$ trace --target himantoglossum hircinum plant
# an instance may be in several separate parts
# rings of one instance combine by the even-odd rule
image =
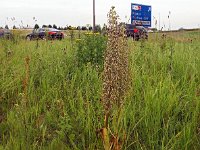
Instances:
[[[114,7],[112,7],[109,12],[108,15],[108,22],[107,33],[108,39],[106,52],[105,53],[103,77],[103,86],[102,101],[104,106],[105,112],[104,123],[104,127],[100,130],[104,144],[104,147],[106,150],[111,149],[117,150],[120,149],[119,139],[117,135],[113,135],[109,129],[109,125],[108,121],[109,119],[109,115],[110,117],[114,108],[116,108],[119,112],[122,107],[124,103],[126,94],[129,86],[129,69],[128,56],[129,50],[127,44],[127,38],[125,30],[124,24],[119,22],[119,17],[116,12]],[[112,136],[109,135],[111,134]]]

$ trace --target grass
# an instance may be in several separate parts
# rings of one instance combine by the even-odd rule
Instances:
[[[104,116],[103,107],[101,102],[102,90],[102,72],[93,67],[92,63],[86,63],[81,68],[78,64],[76,54],[76,41],[72,46],[70,38],[62,41],[39,41],[38,46],[36,41],[28,42],[18,37],[14,40],[10,41],[0,39],[0,149],[98,149],[103,149],[103,144],[100,136],[95,132],[102,127]],[[161,34],[151,35],[149,41],[134,42],[129,39],[129,45],[131,52],[129,57],[131,68],[131,88],[126,98],[125,106],[120,115],[116,115],[111,116],[109,127],[112,131],[120,131],[122,149],[132,150],[133,149],[159,149],[166,150],[170,149],[174,150],[181,149],[200,149],[200,88],[200,72],[199,33],[183,32],[185,33],[169,33],[166,39],[161,39]],[[29,64],[25,59],[30,58]],[[28,84],[24,84],[26,80]],[[119,120],[115,117],[119,116]]]

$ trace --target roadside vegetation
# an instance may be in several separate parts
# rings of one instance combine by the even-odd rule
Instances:
[[[91,35],[93,34],[82,35],[79,39],[69,37],[62,41],[26,41],[19,35],[23,33],[15,33],[13,38],[9,40],[0,39],[0,149],[77,149],[84,150],[106,149],[106,142],[114,149],[125,149],[129,150],[138,149],[148,150],[153,149],[172,150],[193,149],[200,150],[200,42],[200,32],[179,32],[177,33],[167,33],[164,38],[161,33],[151,34],[148,41],[141,40],[137,42],[128,39],[127,44],[129,51],[128,61],[129,63],[129,76],[127,79],[129,85],[123,98],[119,96],[120,100],[123,100],[123,107],[118,107],[118,105],[113,105],[111,114],[105,125],[105,97],[106,93],[104,84],[105,82],[104,58],[109,37],[105,37],[99,34]],[[107,135],[103,132],[106,126]],[[110,141],[105,141],[105,136]],[[116,40],[111,35],[112,40]]]

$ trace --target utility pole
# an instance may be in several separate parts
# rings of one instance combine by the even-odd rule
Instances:
[[[161,30],[160,25],[160,11],[159,14],[159,32]]]
[[[93,0],[93,32],[95,32],[95,0]]]

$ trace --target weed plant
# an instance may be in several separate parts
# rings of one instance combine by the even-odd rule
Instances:
[[[87,34],[89,35],[85,35],[82,39],[77,39],[76,42],[76,56],[77,62],[79,67],[87,65],[89,63],[100,72],[103,70],[104,55],[106,47],[106,37],[96,34]]]

